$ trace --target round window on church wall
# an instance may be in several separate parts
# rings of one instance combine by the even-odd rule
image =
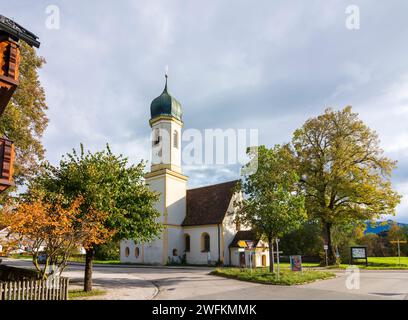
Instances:
[[[130,251],[129,247],[126,247],[125,250],[125,256],[128,257],[130,253]]]
[[[138,258],[139,256],[139,249],[137,246],[135,249],[135,257]]]

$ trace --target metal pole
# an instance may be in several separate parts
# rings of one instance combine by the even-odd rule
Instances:
[[[399,265],[401,265],[400,258],[400,241],[398,238],[397,242],[398,246],[398,253],[399,261]]]
[[[251,250],[253,249],[249,248],[249,268],[251,271],[251,275],[252,273],[252,257]]]
[[[280,273],[280,267],[279,252],[279,240],[280,239],[276,238],[276,242],[277,256],[277,265],[278,279],[279,281]]]
[[[250,248],[249,253],[250,257],[249,262],[250,260],[250,265],[251,275],[252,273],[252,248]]]
[[[329,250],[325,249],[325,253],[326,267],[328,267],[328,251]]]
[[[272,250],[272,261],[269,262],[273,264],[271,265],[274,266],[274,248],[273,239],[271,243],[272,246],[273,247],[269,249]],[[275,269],[272,270],[275,271]]]

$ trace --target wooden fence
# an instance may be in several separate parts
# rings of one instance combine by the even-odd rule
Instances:
[[[68,290],[69,278],[59,277],[46,280],[26,280],[14,281],[0,282],[0,300],[68,300]]]

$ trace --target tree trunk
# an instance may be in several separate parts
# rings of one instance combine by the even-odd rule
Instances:
[[[94,253],[94,249],[93,247],[91,248],[86,250],[85,272],[84,279],[84,290],[85,292],[89,292],[92,291],[92,273],[93,265]]]
[[[331,236],[331,230],[332,224],[330,223],[325,223],[325,235],[326,243],[328,247],[327,256],[328,254],[328,265],[334,265],[336,262],[336,257],[333,248]]]
[[[269,247],[269,261],[270,263],[269,270],[272,274],[274,271],[274,262],[273,245],[273,239],[268,239]]]

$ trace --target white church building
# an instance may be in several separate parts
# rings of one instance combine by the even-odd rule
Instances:
[[[151,102],[151,118],[149,122],[152,129],[152,163],[150,172],[145,175],[145,181],[149,188],[159,193],[160,197],[156,205],[157,210],[161,213],[160,221],[165,227],[160,237],[150,243],[137,243],[130,239],[122,241],[120,245],[120,257],[122,262],[129,263],[152,264],[162,265],[178,263],[194,264],[199,265],[217,264],[241,266],[269,266],[269,254],[267,244],[255,238],[254,234],[249,230],[241,230],[240,225],[235,223],[235,214],[234,201],[240,198],[241,194],[233,192],[237,181],[233,181],[192,189],[187,189],[188,177],[182,173],[181,158],[181,133],[183,125],[181,104],[167,92],[167,75],[166,84],[161,95]],[[252,241],[255,245],[254,254],[250,257],[250,253],[242,248],[242,241]]]

